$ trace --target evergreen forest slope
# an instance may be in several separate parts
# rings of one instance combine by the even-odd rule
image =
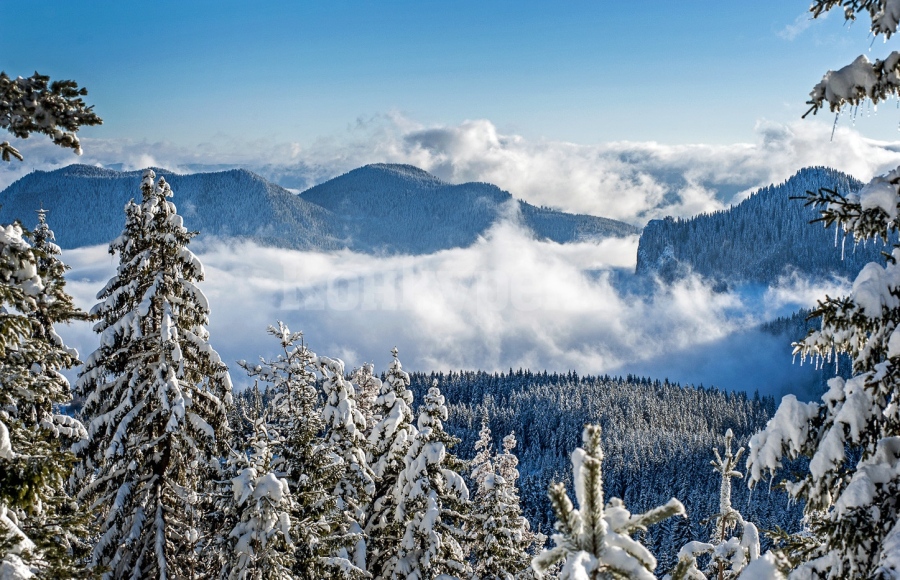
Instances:
[[[659,273],[664,279],[672,280],[692,271],[712,279],[736,283],[773,284],[781,276],[795,272],[809,277],[820,278],[836,275],[853,279],[866,263],[879,259],[883,244],[871,241],[865,244],[855,245],[841,234],[836,238],[835,229],[809,223],[819,217],[817,210],[792,197],[805,197],[807,191],[816,191],[823,187],[835,190],[844,195],[858,190],[862,184],[852,177],[835,170],[821,167],[804,168],[782,184],[764,187],[737,205],[725,210],[684,219],[669,218],[649,221],[640,238],[636,270],[638,274]]]

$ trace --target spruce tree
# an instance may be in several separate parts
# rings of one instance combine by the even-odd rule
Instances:
[[[850,295],[822,300],[810,316],[821,320],[821,326],[794,345],[794,354],[827,362],[844,353],[852,360],[852,378],[833,377],[819,402],[804,403],[787,395],[764,430],[751,438],[748,464],[750,485],[774,475],[786,458],[807,457],[809,469],[789,476],[784,483],[787,492],[804,503],[809,529],[806,534],[782,538],[777,548],[758,566],[771,565],[794,577],[843,578],[895,578],[900,576],[900,375],[900,332],[896,329],[900,318],[900,269],[897,262],[900,252],[896,242],[900,226],[900,167],[874,179],[856,193],[830,188],[807,192],[807,204],[819,209],[825,227],[834,225],[857,243],[877,237],[893,247],[882,261],[867,263],[856,277]],[[900,52],[893,51],[885,58],[870,62],[864,54],[837,71],[828,71],[810,93],[810,113],[828,107],[833,113],[869,101],[876,103],[900,95]],[[871,34],[889,39],[897,31],[900,6],[896,0],[815,0],[810,9],[814,19],[837,7],[843,10],[844,19],[853,20],[862,13],[869,18]]]
[[[301,580],[314,580],[326,577],[356,578],[365,576],[365,570],[357,567],[346,557],[358,543],[359,535],[349,533],[346,520],[333,493],[343,472],[343,462],[332,444],[324,438],[325,426],[314,373],[316,355],[307,348],[301,332],[293,332],[280,320],[276,326],[270,326],[267,332],[278,340],[281,350],[275,358],[251,365],[243,361],[239,363],[249,374],[266,385],[265,394],[270,400],[268,429],[278,432],[278,443],[272,465],[287,481],[293,500],[291,511],[291,535],[294,547],[292,576]]]
[[[562,562],[562,569],[559,576],[561,580],[655,579],[653,572],[657,564],[656,559],[647,548],[630,536],[634,533],[645,529],[650,525],[676,515],[684,515],[684,506],[674,497],[666,504],[642,514],[631,514],[620,499],[614,498],[604,506],[602,466],[601,429],[595,425],[587,425],[583,432],[584,448],[578,448],[572,453],[573,477],[579,509],[575,509],[562,483],[550,485],[549,496],[558,521],[555,525],[557,533],[552,536],[555,546],[534,558],[533,566],[538,575],[543,574],[554,564]]]
[[[751,486],[781,469],[784,459],[809,458],[808,471],[788,477],[784,484],[789,494],[804,501],[810,531],[802,535],[784,538],[772,556],[784,572],[828,578],[893,578],[900,574],[900,372],[900,332],[897,325],[900,320],[900,265],[900,249],[896,245],[891,254],[885,254],[885,264],[868,263],[855,279],[850,296],[821,300],[812,315],[821,319],[821,327],[793,346],[796,354],[826,362],[843,353],[852,359],[852,379],[831,378],[820,402],[803,403],[792,395],[786,396],[765,429],[751,438],[748,464]],[[835,224],[858,242],[870,238],[895,239],[900,227],[897,218],[900,201],[900,168],[874,179],[857,194],[844,195],[830,188],[808,193],[808,202],[819,207],[826,225]]]
[[[758,558],[760,550],[758,530],[753,523],[745,521],[740,512],[731,506],[731,479],[744,477],[736,469],[744,450],[742,446],[735,455],[731,448],[733,433],[729,428],[725,435],[724,459],[719,453],[717,447],[712,448],[716,458],[711,464],[720,477],[720,497],[719,510],[714,519],[714,531],[709,543],[695,541],[689,542],[682,547],[678,555],[679,560],[671,576],[673,580],[691,579],[704,580],[708,578],[722,580],[732,580],[738,577],[746,566]],[[710,554],[711,558],[705,574],[698,569],[696,558],[704,554]],[[729,537],[732,530],[737,526],[741,527],[741,537]]]
[[[395,347],[392,351],[393,359],[385,379],[380,386],[380,390],[372,408],[374,422],[369,437],[369,447],[367,457],[375,478],[375,490],[365,529],[368,539],[368,568],[374,578],[382,578],[388,562],[396,558],[399,542],[404,532],[404,526],[395,517],[396,505],[394,493],[399,474],[404,466],[404,458],[416,434],[411,407],[413,401],[409,375],[403,369],[398,357],[398,352]]]
[[[530,531],[528,521],[522,516],[518,492],[516,485],[519,475],[517,468],[518,460],[512,452],[516,444],[514,433],[503,438],[503,454],[494,455],[491,434],[486,417],[483,417],[479,440],[476,444],[476,456],[472,464],[472,478],[477,485],[473,500],[473,523],[472,556],[474,572],[473,578],[484,580],[512,580],[529,576],[531,571],[529,548],[536,542],[536,536]]]
[[[435,382],[426,395],[418,417],[418,431],[405,457],[395,490],[396,511],[395,518],[402,523],[404,528],[396,560],[389,563],[389,570],[392,578],[432,580],[439,577],[464,578],[472,573],[468,561],[468,536],[466,530],[470,517],[469,491],[460,473],[466,464],[450,453],[450,449],[460,441],[444,431],[443,422],[447,420],[448,413],[444,398]]]
[[[221,577],[231,580],[292,580],[293,550],[290,514],[293,502],[287,480],[279,477],[273,468],[273,454],[280,449],[281,439],[277,431],[268,429],[266,413],[257,408],[256,417],[245,417],[252,425],[252,434],[247,444],[247,449],[233,454],[231,461],[234,476],[230,481],[232,489],[232,504],[229,511],[236,516],[236,523],[228,535],[229,544],[226,548],[229,552]]]
[[[0,572],[11,577],[37,575],[51,578],[80,576],[83,572],[84,543],[86,514],[67,492],[67,480],[75,458],[68,450],[70,442],[85,435],[81,423],[60,411],[60,407],[71,401],[70,385],[60,371],[79,364],[77,352],[65,345],[53,326],[84,318],[65,290],[64,274],[67,268],[58,258],[59,250],[53,243],[53,234],[46,222],[46,212],[40,210],[38,226],[33,234],[35,245],[31,248],[19,223],[0,228]]]
[[[351,380],[356,386],[356,396],[357,406],[364,418],[366,425],[366,431],[370,431],[375,422],[375,418],[376,412],[375,408],[376,400],[381,390],[382,382],[374,373],[374,365],[367,363],[355,369],[351,374]]]
[[[227,407],[232,403],[231,384],[227,369],[208,342],[209,303],[195,283],[203,279],[203,266],[187,246],[194,233],[188,232],[169,197],[173,194],[165,179],[147,169],[141,181],[142,201],[127,203],[125,230],[110,246],[110,253],[119,255],[118,271],[97,296],[101,302],[92,310],[101,346],[87,358],[75,389],[84,399],[83,413],[89,438],[76,448],[83,462],[81,474],[85,479],[79,498],[101,512],[96,522],[99,538],[94,547],[91,565],[109,578],[194,578],[208,576],[198,557],[204,522],[198,494],[218,473],[223,441],[227,440]]]
[[[365,419],[356,406],[354,386],[344,377],[344,364],[341,360],[320,356],[315,359],[316,365],[322,376],[322,386],[325,397],[323,412],[327,441],[341,462],[341,473],[333,492],[336,497],[338,508],[345,518],[342,530],[357,537],[351,549],[341,549],[336,556],[349,560],[358,570],[366,570],[366,543],[363,531],[368,507],[375,490],[375,485],[372,472],[366,460]]]

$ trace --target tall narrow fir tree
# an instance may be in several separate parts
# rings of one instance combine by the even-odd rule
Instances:
[[[83,571],[79,561],[83,555],[86,515],[67,492],[67,479],[75,459],[68,450],[69,442],[84,436],[84,429],[80,422],[60,412],[59,407],[71,401],[69,382],[60,372],[79,363],[77,352],[66,346],[56,332],[54,325],[84,318],[65,290],[64,274],[67,268],[59,259],[59,249],[53,242],[53,233],[46,222],[46,211],[39,211],[39,225],[33,233],[34,247],[29,246],[19,223],[0,228],[0,392],[0,576],[25,577],[34,574],[49,577],[78,577]]]
[[[226,366],[208,342],[209,303],[195,283],[203,279],[203,265],[186,247],[194,234],[186,229],[171,200],[172,192],[164,178],[147,169],[141,181],[142,202],[129,202],[125,208],[126,222],[123,234],[110,244],[110,253],[120,256],[117,271],[97,297],[101,301],[92,311],[101,346],[87,358],[75,389],[84,399],[83,413],[89,438],[78,447],[85,484],[79,498],[101,512],[96,524],[100,536],[93,550],[92,565],[110,578],[196,578],[208,576],[198,555],[204,522],[198,494],[204,482],[217,474],[227,428],[226,411],[232,402],[231,383]]]

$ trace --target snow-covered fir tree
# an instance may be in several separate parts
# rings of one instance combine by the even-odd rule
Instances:
[[[503,438],[503,454],[494,455],[491,431],[484,416],[476,451],[476,456],[471,465],[471,475],[477,486],[473,497],[472,524],[473,532],[472,545],[473,577],[482,580],[510,580],[532,576],[530,547],[535,543],[536,538],[522,514],[516,485],[519,475],[517,468],[518,460],[512,452],[516,444],[514,433]]]
[[[900,299],[900,248],[895,246],[883,261],[868,263],[856,277],[849,296],[822,300],[812,315],[821,319],[821,326],[795,345],[795,354],[825,362],[844,352],[852,359],[852,379],[832,378],[820,402],[803,403],[787,395],[766,428],[751,439],[748,464],[750,485],[772,475],[786,458],[808,457],[808,471],[785,482],[788,493],[804,501],[810,533],[785,539],[765,560],[793,578],[900,578],[900,371]],[[871,181],[856,193],[826,187],[808,194],[807,203],[819,209],[825,226],[836,225],[857,242],[877,238],[889,243],[898,238],[900,202],[900,168]],[[838,71],[828,71],[810,93],[810,113],[828,106],[834,113],[869,100],[875,103],[900,94],[900,52],[895,51],[873,63],[863,55]],[[816,19],[834,8],[842,8],[847,21],[866,13],[872,34],[888,39],[897,31],[900,8],[899,0],[815,0],[810,10]]]
[[[721,479],[720,485],[719,510],[714,519],[714,530],[709,542],[692,541],[683,546],[679,553],[679,561],[671,576],[672,580],[704,580],[711,578],[722,580],[732,580],[738,577],[747,565],[758,558],[760,550],[758,530],[752,522],[747,522],[731,504],[732,479],[744,477],[736,469],[744,450],[742,446],[735,455],[731,450],[733,434],[729,428],[725,435],[724,459],[719,453],[717,447],[712,448],[716,458],[711,464]],[[712,556],[704,575],[697,567],[697,557],[705,554]],[[741,529],[741,537],[729,537],[732,530],[739,525]]]
[[[575,509],[562,483],[552,484],[548,494],[557,517],[556,532],[552,537],[555,546],[533,558],[533,568],[541,575],[557,562],[562,562],[561,580],[637,579],[642,580],[656,579],[653,572],[657,565],[656,559],[647,548],[630,536],[634,533],[675,515],[684,515],[684,506],[674,497],[666,504],[642,514],[631,514],[617,497],[604,506],[602,466],[601,429],[595,425],[587,425],[583,432],[583,446],[572,453],[573,479],[579,508]]]
[[[375,402],[381,390],[382,384],[381,380],[375,375],[374,367],[371,363],[367,363],[353,370],[351,374],[351,380],[356,386],[356,396],[357,406],[364,418],[367,426],[367,431],[371,429],[375,421]]]
[[[437,578],[464,578],[472,574],[468,560],[468,536],[466,529],[469,523],[471,506],[468,489],[460,473],[466,465],[449,451],[459,441],[444,430],[443,423],[447,418],[447,409],[443,395],[436,385],[430,388],[419,411],[417,423],[418,430],[405,458],[394,493],[396,505],[395,518],[404,525],[396,560],[389,563],[388,568],[392,577],[412,580],[433,580]]]
[[[195,283],[204,278],[202,265],[186,246],[195,234],[187,230],[169,198],[173,193],[163,178],[156,181],[154,171],[146,170],[141,183],[142,202],[129,202],[125,208],[126,222],[123,234],[110,244],[110,252],[119,256],[118,270],[98,295],[100,302],[91,312],[98,321],[94,328],[100,335],[100,347],[87,358],[75,389],[84,399],[83,413],[89,437],[75,447],[83,461],[80,474],[85,482],[79,497],[87,505],[100,511],[91,565],[109,578],[186,578],[208,576],[198,556],[204,524],[198,493],[216,475],[227,431],[226,410],[232,400],[232,387],[226,366],[208,342],[208,301]]]
[[[24,139],[35,133],[47,135],[57,145],[74,150],[77,155],[81,153],[80,142],[75,134],[81,126],[100,125],[102,121],[82,99],[87,93],[86,89],[78,87],[75,81],[68,80],[51,82],[49,77],[35,73],[29,78],[11,78],[4,72],[0,72],[0,129],[4,129],[17,138]],[[24,156],[6,140],[0,143],[0,159],[8,163],[14,157],[21,161]]]
[[[290,514],[293,504],[287,480],[279,477],[273,468],[273,453],[280,449],[280,436],[276,431],[268,429],[266,412],[260,413],[258,408],[256,417],[245,417],[252,425],[252,434],[248,442],[247,449],[234,453],[230,461],[235,474],[231,479],[232,503],[229,511],[235,515],[237,521],[228,535],[230,542],[225,548],[228,552],[221,577],[230,580],[267,580],[292,579],[293,551]]]
[[[18,223],[0,228],[0,578],[23,578],[35,575],[51,578],[80,576],[83,570],[80,560],[85,555],[86,513],[67,492],[67,479],[76,458],[68,451],[68,443],[83,436],[84,429],[80,422],[60,412],[59,407],[71,401],[70,385],[60,371],[78,365],[77,352],[65,346],[53,326],[84,317],[65,290],[65,266],[58,258],[59,252],[45,218],[46,212],[40,211],[32,248],[23,238],[24,232]]]
[[[809,472],[784,482],[789,494],[805,501],[810,533],[786,539],[773,555],[783,571],[794,570],[792,577],[852,578],[892,578],[900,575],[900,386],[900,333],[897,323],[900,318],[900,264],[900,249],[895,248],[884,264],[869,263],[855,279],[850,296],[822,300],[813,315],[821,318],[821,326],[795,345],[795,353],[826,362],[841,352],[851,356],[854,374],[848,381],[838,376],[828,381],[828,389],[819,402],[805,403],[787,395],[764,430],[751,438],[748,462],[751,486],[776,472],[787,458],[808,457]],[[810,194],[810,202],[819,206],[827,224],[835,223],[858,241],[899,231],[898,214],[900,168],[867,184],[857,195],[843,196],[838,192],[824,189]]]
[[[403,369],[398,357],[398,351],[395,347],[391,352],[393,359],[372,407],[374,423],[370,432],[367,458],[375,479],[375,491],[369,511],[365,529],[368,539],[368,569],[374,578],[383,578],[388,562],[395,561],[401,538],[404,532],[403,522],[396,519],[396,503],[394,493],[400,472],[404,466],[404,458],[416,434],[411,407],[414,397],[409,389],[410,377]]]
[[[338,508],[345,516],[345,530],[358,538],[350,550],[341,550],[337,556],[348,559],[358,570],[366,570],[366,545],[363,529],[369,504],[376,489],[372,472],[366,460],[366,453],[365,418],[356,406],[354,386],[344,377],[344,364],[341,360],[320,356],[315,359],[316,365],[323,378],[322,382],[325,398],[323,412],[327,441],[342,462],[341,473],[333,492],[336,497]]]
[[[304,344],[302,333],[292,331],[281,321],[275,326],[270,326],[268,332],[279,341],[280,352],[273,360],[262,360],[256,365],[240,362],[250,375],[266,385],[265,394],[268,399],[269,429],[278,431],[279,442],[272,465],[287,481],[293,501],[291,512],[291,535],[294,543],[292,578],[311,580],[327,577],[341,577],[352,578],[365,576],[365,570],[357,567],[348,559],[359,539],[359,533],[350,533],[347,521],[333,493],[344,470],[342,461],[332,444],[324,439],[325,426],[314,373],[316,355]]]

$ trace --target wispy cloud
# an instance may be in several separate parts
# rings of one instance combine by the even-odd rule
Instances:
[[[794,40],[811,26],[814,20],[808,11],[798,16],[797,16],[793,23],[787,25],[777,33],[779,37],[785,40],[792,41]],[[827,12],[818,18],[823,21],[829,13]]]

